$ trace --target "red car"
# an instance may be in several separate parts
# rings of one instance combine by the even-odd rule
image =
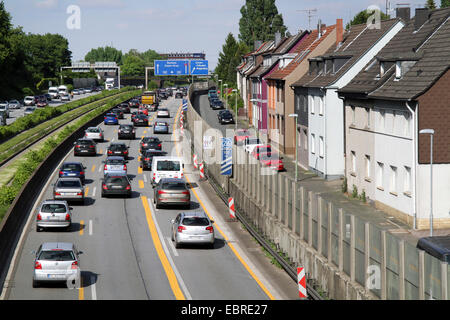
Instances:
[[[237,129],[234,138],[234,143],[237,144],[242,144],[245,139],[246,138],[250,136],[250,132],[246,129]]]
[[[144,108],[139,108],[138,111],[138,113],[142,113],[146,115],[147,116],[148,116],[148,112],[147,108],[143,107]]]
[[[278,153],[262,153],[259,155],[259,159],[262,165],[269,167],[277,171],[283,171],[284,169],[284,165]]]
[[[260,155],[264,153],[272,153],[272,150],[270,145],[264,145],[260,146],[256,146],[253,150],[251,154],[252,156],[258,160],[259,160]]]

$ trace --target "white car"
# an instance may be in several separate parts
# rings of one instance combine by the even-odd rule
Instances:
[[[253,149],[257,146],[259,146],[263,145],[260,140],[259,138],[253,137],[246,137],[243,144],[244,148],[244,150],[249,153],[252,153]]]
[[[0,111],[5,112],[8,119],[10,116],[9,104],[6,100],[5,102],[0,102]]]
[[[33,96],[27,96],[24,98],[24,102],[25,106],[31,106],[35,105],[35,97]]]
[[[164,108],[160,108],[159,110],[158,108],[157,114],[157,118],[170,118],[170,114],[168,110],[169,109]]]
[[[104,141],[104,134],[103,130],[99,127],[90,127],[85,130],[85,138],[90,139],[97,141]]]
[[[18,100],[13,100],[9,101],[9,108],[12,109],[19,109],[23,106],[22,105]]]
[[[63,101],[70,101],[71,99],[69,94],[61,94],[60,96],[60,100]]]

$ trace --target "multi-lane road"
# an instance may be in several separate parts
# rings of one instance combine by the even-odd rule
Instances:
[[[35,210],[31,213],[12,263],[7,280],[7,290],[3,293],[5,299],[94,299],[154,299],[239,300],[296,299],[296,284],[284,273],[269,263],[253,240],[245,239],[245,230],[241,230],[243,235],[236,234],[236,222],[232,229],[226,221],[226,208],[216,195],[198,182],[198,176],[188,164],[185,168],[185,177],[191,184],[191,210],[205,210],[215,222],[215,245],[213,249],[193,246],[176,249],[170,238],[170,224],[180,210],[176,208],[156,209],[153,203],[153,190],[150,183],[150,171],[143,171],[139,166],[139,139],[144,136],[153,136],[152,124],[157,114],[150,113],[149,127],[136,127],[136,140],[122,140],[129,145],[130,158],[127,171],[132,181],[132,198],[101,198],[101,180],[103,176],[103,161],[106,157],[105,152],[110,142],[117,141],[117,126],[99,125],[104,129],[106,141],[97,145],[98,155],[94,157],[74,157],[71,151],[62,161],[82,161],[86,169],[86,205],[73,205],[73,225],[70,231],[52,231],[36,232]],[[82,276],[80,289],[70,289],[56,285],[32,288],[32,278],[34,254],[40,244],[47,241],[72,242],[82,251],[80,267]],[[171,98],[162,104],[170,110],[172,117],[167,120],[171,129],[169,135],[157,135],[163,142],[163,150],[183,156],[183,147],[173,133],[181,105],[181,100]],[[57,168],[42,191],[35,207],[44,200],[52,198],[52,185],[57,179]],[[131,123],[129,115],[119,123]]]

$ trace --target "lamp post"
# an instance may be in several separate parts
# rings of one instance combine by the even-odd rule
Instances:
[[[433,184],[433,140],[434,130],[432,129],[423,129],[419,131],[419,134],[430,134],[430,236],[433,236]]]
[[[298,178],[298,149],[297,132],[298,114],[289,114],[289,117],[295,118],[295,179],[297,182]]]
[[[226,101],[226,109],[228,109],[227,99],[227,95],[225,95]],[[228,88],[228,84],[226,82],[224,85],[226,88],[227,89]]]
[[[237,121],[238,117],[237,108],[237,94],[238,90],[236,89],[234,89],[231,91],[235,93],[235,118],[236,116],[235,123],[235,130],[237,130]]]

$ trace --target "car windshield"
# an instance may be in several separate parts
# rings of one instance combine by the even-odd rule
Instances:
[[[105,182],[111,184],[127,184],[127,178],[123,176],[110,176],[105,179]]]
[[[161,187],[162,189],[173,190],[186,190],[186,184],[183,182],[165,182],[167,183],[163,183]]]
[[[143,139],[143,143],[150,143],[155,142],[153,143],[158,143],[160,142],[159,138],[151,137],[147,137]]]
[[[267,152],[269,153],[263,153],[260,157],[261,160],[280,160],[279,154],[275,153]]]
[[[27,108],[25,109],[26,113],[28,111],[34,111],[35,109],[31,107],[32,108]]]
[[[179,161],[175,161],[165,160],[163,161],[158,161],[157,166],[157,170],[160,171],[179,171],[181,166]]]
[[[207,226],[210,224],[208,219],[203,217],[185,217],[182,222],[183,225],[188,226]]]
[[[81,188],[81,184],[80,181],[74,180],[62,180],[64,181],[59,181],[57,185],[58,188]]]
[[[39,256],[38,259],[39,260],[60,261],[71,261],[75,260],[74,253],[71,251],[58,250],[56,249],[57,250],[42,251]]]
[[[232,115],[229,113],[225,113],[225,115],[224,113],[222,117],[225,118],[232,118]]]
[[[66,212],[66,206],[63,204],[43,204],[41,210],[41,212],[46,213],[62,213]]]
[[[81,165],[77,164],[65,164],[62,166],[62,170],[64,171],[68,171],[72,172],[77,171],[75,172],[82,171],[82,169]]]

